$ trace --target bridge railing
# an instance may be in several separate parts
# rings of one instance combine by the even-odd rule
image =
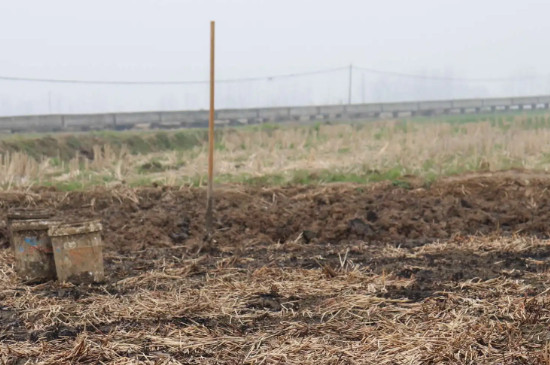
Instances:
[[[476,113],[485,111],[534,109],[549,108],[550,94],[540,96],[474,99],[439,100],[341,105],[330,105],[239,109],[225,109],[216,111],[216,123],[220,125],[232,125],[253,124],[265,122],[276,122],[314,120],[346,120],[389,117],[443,114]],[[208,110],[191,110],[189,111],[171,111],[120,113],[15,116],[11,117],[0,117],[0,131],[5,132],[58,131],[75,131],[113,129],[206,127],[208,123]]]

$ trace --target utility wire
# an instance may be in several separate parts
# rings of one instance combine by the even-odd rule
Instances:
[[[431,76],[416,74],[401,73],[401,72],[386,71],[363,67],[359,67],[353,66],[353,68],[362,71],[368,72],[368,73],[407,78],[427,80],[453,81],[468,82],[506,82],[524,80],[542,78],[539,76],[532,76],[517,78],[463,78],[457,77],[435,76]]]
[[[170,81],[97,81],[93,80],[61,79],[37,78],[4,76],[0,76],[0,80],[40,83],[73,84],[108,85],[181,85],[208,84],[209,80]],[[365,67],[351,66],[352,69],[369,73],[397,77],[425,80],[453,81],[464,82],[505,82],[536,79],[542,78],[540,76],[531,76],[519,78],[468,78],[437,76],[429,76],[425,75],[404,73],[370,68]],[[306,72],[254,77],[226,79],[216,80],[216,83],[233,83],[263,81],[270,81],[278,79],[293,78],[330,73],[338,71],[349,70],[350,66],[336,68],[324,69]]]
[[[117,85],[179,85],[202,84],[209,84],[208,80],[198,81],[97,81],[93,80],[59,79],[31,78],[23,77],[0,76],[0,80],[9,81],[16,81],[42,83],[75,84]],[[328,73],[348,69],[348,67],[340,67],[338,68],[325,69],[299,73],[281,74],[272,76],[254,77],[216,80],[216,83],[228,83],[249,82],[287,78],[291,78]]]

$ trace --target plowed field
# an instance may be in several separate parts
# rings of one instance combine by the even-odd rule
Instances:
[[[518,171],[442,178],[428,186],[413,178],[368,185],[342,184],[273,188],[222,186],[216,189],[215,232],[211,240],[204,240],[205,189],[163,187],[102,189],[69,193],[43,188],[0,193],[0,211],[2,220],[10,207],[52,208],[59,219],[100,218],[103,224],[106,283],[76,286],[54,282],[25,283],[13,272],[13,258],[4,223],[0,232],[0,360],[5,363],[306,363],[546,363],[550,362],[549,272],[550,175]]]

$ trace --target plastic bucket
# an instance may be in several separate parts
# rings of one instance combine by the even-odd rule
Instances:
[[[35,219],[47,219],[53,216],[52,211],[45,209],[19,208],[9,209],[7,216],[7,222],[8,234],[11,247],[14,247],[11,231],[11,226],[12,222],[24,220]]]
[[[51,224],[58,223],[47,220],[35,219],[27,219],[25,220],[15,220],[10,223],[10,237],[14,251],[16,272],[22,277],[27,280],[34,281],[45,281],[55,279],[56,272],[51,241],[48,235],[48,230]]]
[[[59,224],[51,226],[48,232],[52,243],[53,253],[56,269],[57,276],[60,281],[76,283],[83,283],[102,282],[104,279],[104,273],[101,234],[102,227],[100,221],[87,221],[85,222]]]

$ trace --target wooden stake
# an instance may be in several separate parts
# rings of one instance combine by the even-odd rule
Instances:
[[[209,148],[208,171],[207,209],[206,214],[206,226],[207,236],[211,238],[213,226],[213,177],[214,155],[214,130],[215,108],[214,98],[215,76],[215,22],[211,21],[210,27],[211,37],[210,60],[210,103],[209,126]]]

